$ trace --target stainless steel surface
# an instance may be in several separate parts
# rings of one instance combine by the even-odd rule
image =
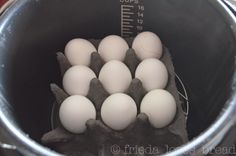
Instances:
[[[17,125],[12,118],[12,116],[10,113],[9,107],[5,107],[10,105],[6,99],[5,99],[1,93],[2,93],[4,89],[0,84],[0,120],[1,130],[5,132],[2,135],[6,137],[7,136],[8,141],[15,145],[9,145],[9,146],[12,150],[16,150],[25,155],[30,156],[36,156],[40,155],[51,156],[59,156],[62,154],[57,154],[56,152],[52,151],[49,149],[44,147],[28,137],[25,133],[21,131],[21,130]],[[10,1],[3,10],[3,11],[7,11],[1,16],[6,16],[6,17],[13,13],[17,12],[18,8],[27,3],[27,0],[22,0],[20,1]],[[3,143],[0,147],[4,147],[5,148],[7,144]],[[5,24],[1,25],[0,26],[0,31],[4,25]],[[1,40],[3,39],[5,38],[1,38]],[[17,147],[16,149],[14,148]]]
[[[212,124],[208,129],[199,136],[180,148],[172,152],[165,154],[168,155],[177,155],[181,156],[185,154],[186,155],[203,155],[203,148],[208,149],[215,147],[224,137],[230,129],[236,122],[236,73],[234,76],[231,98],[228,100],[217,121]],[[9,113],[9,107],[5,106],[9,105],[7,100],[0,93],[0,108],[1,106],[0,115],[0,122],[6,134],[12,142],[15,146],[8,146],[12,148],[16,146],[19,151],[24,154],[30,156],[45,155],[56,156],[61,155],[49,149],[44,147],[28,137],[26,134],[19,129]],[[208,0],[212,5],[216,7],[227,20],[230,25],[236,39],[236,18],[223,2],[219,0]],[[23,6],[28,0],[23,0],[15,3],[10,8],[4,15],[7,18],[11,14],[16,13],[19,7]],[[0,92],[3,92],[4,88],[0,87]],[[0,31],[3,27],[4,23],[0,27]],[[3,146],[8,147],[3,144]]]
[[[232,86],[233,91],[231,95],[231,97],[226,103],[225,107],[222,111],[217,121],[212,124],[207,130],[198,137],[194,139],[187,144],[176,150],[172,153],[165,154],[168,155],[178,155],[180,156],[184,154],[197,156],[207,154],[202,150],[207,149],[212,149],[218,145],[220,143],[227,133],[236,122],[236,71],[233,73],[235,73],[233,83],[233,88]],[[234,15],[226,5],[220,0],[208,0],[211,4],[217,8],[222,15],[226,18],[228,23],[230,24],[231,28],[234,33],[234,34],[236,38],[236,19]]]
[[[17,150],[17,147],[14,145],[7,143],[9,142],[7,138],[8,135],[3,132],[4,127],[0,127],[0,155],[5,156],[20,156]],[[4,5],[0,7],[0,15],[4,13],[16,0],[8,0]],[[1,94],[0,97],[0,107],[3,107],[1,102]],[[2,89],[0,85],[0,90]],[[3,109],[4,111],[4,108]]]
[[[224,0],[227,4],[235,10],[236,10],[236,0]]]

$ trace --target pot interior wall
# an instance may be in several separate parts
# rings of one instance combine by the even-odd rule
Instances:
[[[50,91],[49,84],[53,81],[61,86],[61,79],[55,53],[59,51],[63,51],[65,45],[69,40],[77,37],[86,38],[102,38],[107,35],[112,34],[116,34],[120,35],[120,2],[107,0],[70,0],[66,1],[58,0],[36,0],[26,2],[22,5],[17,6],[14,11],[9,15],[10,19],[2,25],[5,32],[1,34],[0,55],[0,65],[1,85],[5,89],[4,94],[12,106],[15,118],[20,127],[33,138],[39,141],[42,134],[50,130],[50,115],[54,98]],[[176,70],[186,86],[190,102],[190,111],[187,125],[190,138],[195,137],[204,130],[214,121],[221,110],[230,93],[230,84],[234,67],[234,57],[236,50],[236,43],[230,27],[222,16],[205,0],[147,0],[143,2],[145,6],[144,21],[144,30],[152,31],[158,34],[165,45],[170,49]]]

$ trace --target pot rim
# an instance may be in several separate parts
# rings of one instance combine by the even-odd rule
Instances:
[[[168,153],[163,154],[167,156],[173,155],[177,156],[178,155],[182,155],[201,154],[203,151],[203,149],[210,149],[218,144],[224,137],[230,129],[236,122],[236,69],[235,67],[232,85],[231,97],[227,100],[224,107],[221,112],[216,121],[215,121],[204,131],[198,136],[192,140],[187,143]],[[5,107],[10,105],[4,97],[2,93],[4,91],[0,83],[0,122],[4,131],[8,137],[9,141],[14,144],[17,148],[17,150],[26,155],[44,155],[57,156],[62,155],[36,142],[27,136],[28,135],[19,129],[14,123],[10,114],[9,113],[9,108]],[[236,19],[234,15],[230,10],[224,3],[222,0],[208,0],[208,2],[216,8],[227,21],[230,24],[233,35],[236,40]],[[0,35],[5,27],[10,20],[12,16],[14,16],[22,6],[23,6],[30,1],[24,0],[20,0],[13,3],[0,18]],[[40,1],[36,0],[34,1]]]

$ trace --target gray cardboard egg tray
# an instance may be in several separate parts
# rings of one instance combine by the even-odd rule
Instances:
[[[140,80],[134,78],[135,70],[140,62],[133,49],[129,49],[126,54],[126,57],[124,62],[130,70],[134,79],[132,81],[126,93],[134,99],[137,105],[138,111],[138,115],[135,121],[128,126],[125,130],[119,131],[113,130],[104,124],[101,118],[100,109],[103,102],[109,95],[105,90],[99,80],[95,78],[96,79],[91,80],[89,92],[87,96],[94,104],[97,112],[97,120],[92,119],[87,121],[87,130],[82,134],[73,134],[64,129],[60,122],[58,114],[60,105],[69,95],[62,89],[55,84],[51,84],[51,89],[56,99],[54,107],[53,120],[55,127],[53,130],[43,135],[41,139],[43,144],[60,153],[71,156],[116,156],[126,156],[124,155],[135,156],[159,155],[172,150],[188,141],[186,126],[186,119],[182,107],[175,81],[175,74],[171,56],[167,48],[163,47],[163,55],[160,60],[164,63],[167,68],[169,76],[168,84],[165,89],[173,95],[176,101],[177,107],[177,112],[173,121],[167,126],[163,128],[157,129],[151,126],[149,122],[146,114],[140,113],[140,104],[142,99],[147,92],[144,89]],[[90,67],[98,77],[100,70],[104,64],[104,62],[96,51],[95,52],[91,54],[91,63]],[[62,76],[63,76],[66,70],[71,67],[71,66],[64,54],[59,52],[57,53],[57,57]],[[97,47],[100,41],[101,40],[89,40]],[[126,39],[129,45],[131,45],[133,38]],[[116,151],[113,150],[115,145]]]

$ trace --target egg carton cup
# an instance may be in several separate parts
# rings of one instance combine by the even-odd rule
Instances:
[[[160,59],[165,65],[168,71],[168,83],[165,89],[171,93],[174,97],[177,105],[177,111],[174,120],[167,126],[163,128],[154,128],[150,123],[146,114],[140,112],[140,104],[142,99],[147,92],[142,86],[142,82],[138,79],[134,78],[135,70],[140,62],[132,48],[127,51],[124,63],[128,66],[134,79],[132,81],[129,87],[125,93],[132,97],[137,104],[138,114],[135,121],[128,126],[125,130],[119,131],[115,131],[104,124],[101,118],[101,108],[102,104],[109,94],[103,87],[100,81],[96,78],[92,79],[90,83],[90,88],[87,97],[92,101],[95,106],[97,114],[96,120],[91,119],[86,122],[87,130],[81,134],[73,134],[65,129],[60,122],[59,117],[59,109],[61,104],[69,95],[56,84],[51,84],[51,90],[55,97],[55,103],[53,104],[52,123],[52,131],[45,133],[41,139],[43,144],[63,154],[71,156],[123,156],[127,155],[127,147],[134,147],[136,151],[129,151],[129,155],[141,156],[150,155],[159,155],[169,151],[187,142],[188,140],[186,128],[186,118],[175,82],[175,74],[171,56],[167,48],[163,47],[163,54]],[[104,63],[98,52],[91,53],[91,63],[90,67],[95,73],[98,76],[101,69]],[[59,52],[57,54],[57,58],[60,68],[62,76],[71,66],[64,54]],[[153,151],[149,153],[142,153],[136,152],[140,149],[151,148],[155,148],[155,152]],[[99,40],[90,40],[97,48]],[[130,45],[132,41],[130,38],[126,40]],[[114,147],[119,149],[119,152],[113,150]]]

